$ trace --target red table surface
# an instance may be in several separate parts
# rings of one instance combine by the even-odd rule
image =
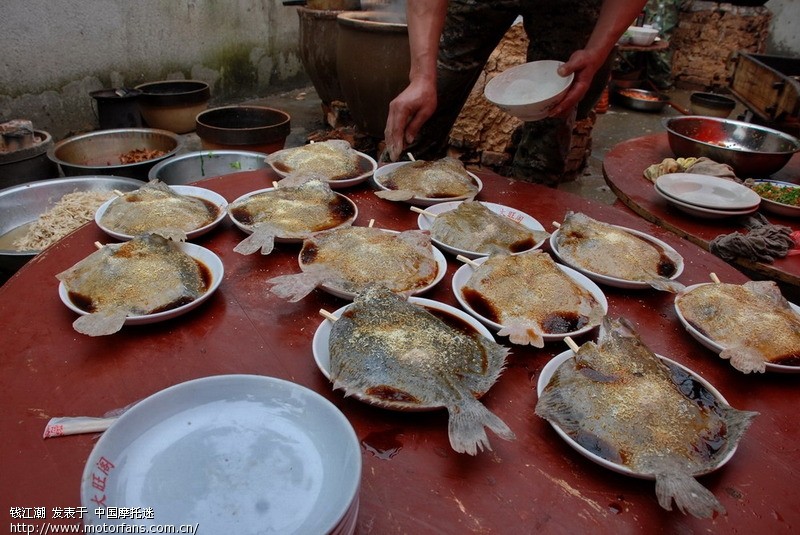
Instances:
[[[264,281],[276,275],[297,272],[297,245],[281,245],[270,256],[241,256],[231,250],[245,236],[228,221],[197,242],[219,254],[227,271],[218,292],[200,307],[187,315],[157,324],[126,328],[111,336],[92,338],[76,333],[71,325],[76,316],[59,301],[55,275],[94,251],[94,241],[111,241],[91,222],[36,257],[0,288],[0,322],[3,342],[0,368],[2,484],[0,502],[7,516],[12,507],[46,507],[78,507],[81,473],[98,435],[77,435],[44,440],[41,435],[49,418],[59,416],[99,416],[180,382],[220,374],[255,374],[287,379],[316,391],[334,403],[351,422],[362,445],[363,468],[357,533],[492,533],[531,532],[566,533],[792,531],[800,527],[796,482],[799,478],[796,376],[784,375],[743,375],[692,339],[680,325],[673,308],[673,295],[652,290],[636,291],[605,288],[612,317],[626,316],[638,326],[641,336],[654,351],[689,366],[718,388],[734,407],[760,412],[731,460],[725,467],[700,479],[726,507],[727,513],[705,521],[663,510],[656,502],[653,482],[620,475],[592,463],[570,448],[534,411],[536,381],[545,362],[566,348],[562,343],[549,344],[543,349],[513,346],[506,371],[482,401],[516,432],[516,441],[504,441],[489,433],[493,449],[473,457],[453,452],[447,440],[447,412],[399,413],[370,406],[334,391],[312,361],[311,339],[321,320],[318,309],[334,310],[347,303],[318,290],[294,305],[269,294]],[[727,282],[743,283],[747,278],[717,257],[627,212],[557,190],[482,174],[485,186],[479,198],[524,210],[550,229],[569,209],[648,233],[669,243],[684,256],[686,267],[679,281],[690,284],[707,281],[711,271]],[[404,204],[380,200],[365,186],[343,191],[358,204],[360,226],[374,218],[377,226],[397,230],[416,228],[416,215]],[[222,194],[230,201],[249,191],[270,186],[277,177],[270,171],[251,171],[206,180],[199,184]],[[449,282],[459,262],[448,256],[449,270],[443,281],[426,296],[457,306]]]
[[[666,158],[676,157],[670,148],[666,132],[631,139],[618,144],[604,156],[603,167],[605,180],[623,204],[644,218],[679,235],[708,250],[710,241],[720,235],[736,232],[746,233],[747,229],[736,218],[706,219],[687,214],[670,204],[657,193],[652,182],[643,176],[643,172],[648,166],[662,162]],[[736,259],[733,263],[755,277],[775,280],[800,290],[800,256],[795,255],[776,259],[773,263],[757,262],[742,258]],[[772,175],[775,180],[796,183],[800,182],[800,153],[793,156],[784,168]],[[761,213],[773,224],[784,225],[796,230],[800,229],[797,219],[772,214],[761,209]]]

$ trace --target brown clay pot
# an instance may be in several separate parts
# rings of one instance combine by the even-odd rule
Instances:
[[[357,128],[363,133],[379,139],[383,139],[389,104],[408,84],[410,61],[407,24],[392,12],[372,11],[341,12],[337,17],[338,25],[337,54],[337,71],[340,84],[350,113]]]
[[[272,108],[257,106],[229,106],[206,110],[196,116],[196,132],[201,141],[202,147],[207,150],[236,150],[260,152],[268,154],[284,148],[286,139],[290,132],[290,116],[286,112]]]
[[[298,7],[300,56],[305,69],[322,103],[327,105],[334,101],[345,101],[337,73],[337,60],[336,56],[338,32],[337,15],[343,11],[313,9]]]

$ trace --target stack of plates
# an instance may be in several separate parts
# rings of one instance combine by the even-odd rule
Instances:
[[[732,180],[713,176],[688,173],[674,173],[662,175],[656,180],[655,187],[657,193],[677,208],[687,213],[698,217],[714,219],[750,214],[758,209],[761,200],[760,196],[749,188]]]

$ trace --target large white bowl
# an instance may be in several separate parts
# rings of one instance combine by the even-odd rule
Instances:
[[[484,90],[485,97],[491,102],[507,113],[525,121],[535,121],[547,117],[551,109],[563,98],[574,78],[572,74],[566,77],[562,77],[557,73],[557,69],[563,62],[551,60],[541,60],[527,63],[513,67],[494,77],[487,84]]]

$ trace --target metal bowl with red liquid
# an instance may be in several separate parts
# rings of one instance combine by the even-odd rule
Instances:
[[[747,122],[704,116],[690,116],[667,117],[661,122],[667,130],[670,147],[676,157],[706,157],[716,162],[730,165],[738,177],[767,176],[780,170],[800,148],[800,140],[781,131]]]

